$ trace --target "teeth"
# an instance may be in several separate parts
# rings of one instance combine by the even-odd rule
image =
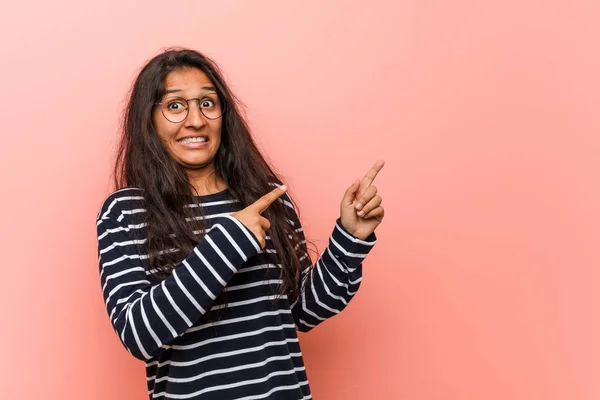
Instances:
[[[189,138],[186,138],[179,141],[179,142],[183,144],[190,143],[201,142],[205,142],[207,141],[206,137],[193,137]]]

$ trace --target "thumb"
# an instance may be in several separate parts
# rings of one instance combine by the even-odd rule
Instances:
[[[343,200],[343,205],[348,206],[352,205],[356,197],[356,194],[360,186],[360,180],[357,179],[346,191]]]

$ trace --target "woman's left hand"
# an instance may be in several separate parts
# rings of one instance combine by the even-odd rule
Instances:
[[[362,240],[366,239],[376,228],[381,223],[384,216],[384,208],[381,206],[382,200],[381,196],[377,194],[377,188],[372,183],[375,178],[384,165],[384,161],[378,161],[365,176],[362,180],[356,180],[353,185],[348,188],[341,203],[341,211],[340,216],[342,224],[346,230],[356,237]]]

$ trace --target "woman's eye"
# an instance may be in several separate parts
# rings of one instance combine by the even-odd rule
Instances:
[[[212,100],[208,99],[204,99],[201,103],[201,107],[204,108],[210,108],[214,106],[215,104]]]
[[[183,104],[180,102],[172,102],[167,105],[168,109],[172,111],[179,111],[185,108]]]

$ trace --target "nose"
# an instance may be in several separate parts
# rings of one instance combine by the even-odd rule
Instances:
[[[194,99],[188,101],[188,105],[189,109],[188,111],[188,115],[185,121],[185,126],[191,128],[198,129],[206,124],[206,120],[199,107],[199,100]]]

